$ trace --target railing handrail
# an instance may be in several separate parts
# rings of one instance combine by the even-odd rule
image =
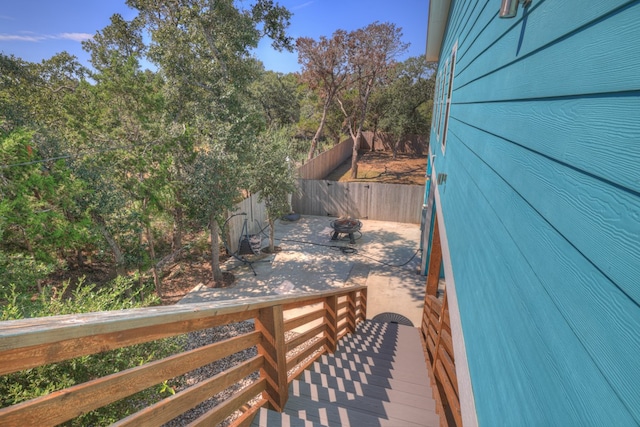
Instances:
[[[178,321],[185,321],[207,317],[242,313],[278,305],[284,306],[351,292],[366,289],[365,285],[359,285],[324,291],[288,296],[272,296],[252,297],[241,300],[229,300],[210,302],[179,304],[168,306],[149,307],[114,311],[106,311],[13,320],[0,322],[0,351],[16,349],[37,345],[48,344],[64,340],[117,332],[146,326],[160,326]]]

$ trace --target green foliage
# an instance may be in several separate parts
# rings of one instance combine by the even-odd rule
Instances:
[[[296,183],[292,163],[289,157],[291,141],[291,133],[287,128],[281,129],[270,129],[261,134],[259,140],[258,150],[253,171],[251,190],[259,195],[259,199],[264,202],[272,232],[274,220],[292,211],[288,198],[296,189]],[[270,237],[270,247],[273,251],[273,233]]]
[[[253,97],[257,100],[260,105],[266,120],[267,127],[276,126],[280,127],[294,124],[298,122],[300,118],[300,94],[298,91],[298,82],[296,76],[292,74],[285,75],[271,71],[266,71],[261,73],[260,78],[251,84],[250,89]]]
[[[392,70],[389,83],[380,94],[378,101],[383,106],[379,109],[384,110],[380,118],[380,127],[384,130],[393,134],[399,139],[405,135],[414,134],[427,135],[430,122],[431,101],[434,92],[435,64],[427,62],[424,56],[410,58],[399,64]]]
[[[83,183],[77,180],[62,161],[38,162],[39,152],[33,133],[24,129],[18,129],[5,136],[0,135],[0,164],[8,165],[0,170],[0,235],[3,247],[15,251],[23,250],[36,260],[51,263],[55,262],[56,254],[63,249],[75,249],[90,243],[92,238],[87,229],[88,217],[75,205],[75,198],[84,193]]]
[[[0,284],[0,305],[9,301],[3,309],[10,310],[16,313],[21,313],[20,307],[24,307],[30,305],[32,296],[38,292],[38,282],[54,271],[58,266],[54,264],[41,262],[28,255],[19,253],[15,254],[10,254],[0,251],[0,277],[2,281]],[[4,313],[0,316],[0,320],[7,320],[16,316],[14,315],[7,317]]]
[[[184,336],[156,341],[78,358],[14,373],[0,377],[0,407],[6,407],[68,387],[127,369],[174,354],[182,349],[184,344]],[[67,283],[60,289],[49,289],[34,301],[26,300],[12,287],[7,293],[2,308],[2,320],[11,320],[26,317],[40,317],[65,314],[135,308],[157,303],[157,299],[153,297],[142,297],[142,291],[135,283],[135,278],[128,279],[118,278],[110,286],[98,287],[81,283],[72,291]],[[71,426],[104,425],[114,422],[174,392],[169,381],[164,381],[156,386],[97,410],[83,415],[66,424]]]

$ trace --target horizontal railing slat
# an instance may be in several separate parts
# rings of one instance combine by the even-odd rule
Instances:
[[[260,356],[255,356],[247,360],[202,382],[163,400],[113,424],[112,427],[151,427],[160,425],[173,419],[202,402],[259,369],[264,363],[264,358]]]
[[[309,323],[315,320],[323,318],[325,315],[325,308],[321,308],[308,313],[307,313],[297,317],[285,320],[284,325],[286,331],[290,331],[304,325]]]
[[[237,337],[163,359],[74,386],[0,410],[0,425],[56,425],[160,383],[165,380],[172,378],[257,344],[260,340],[260,334],[256,332]]]
[[[316,351],[321,350],[325,346],[326,342],[326,336],[318,340],[310,346],[308,347],[300,353],[288,359],[287,360],[287,371],[289,371],[310,356]]]
[[[255,316],[256,310],[200,319],[195,319],[165,324],[161,327],[155,326],[150,326],[82,337],[67,339],[53,343],[49,342],[28,347],[20,347],[0,352],[0,358],[3,362],[0,366],[0,375],[83,356],[174,336],[198,330],[210,328],[230,323],[243,321]]]
[[[288,352],[309,340],[314,337],[320,334],[326,332],[327,328],[326,324],[322,324],[317,326],[297,336],[286,342],[286,352]]]
[[[446,373],[443,365],[439,359],[436,364],[435,373],[436,378],[441,384],[447,399],[447,403],[455,420],[456,426],[462,426],[461,410],[460,409],[459,398],[453,387],[451,382]]]
[[[188,425],[188,427],[205,426],[217,426],[226,418],[234,412],[239,409],[249,400],[265,390],[266,386],[266,379],[262,378],[248,387],[237,393],[196,420]]]

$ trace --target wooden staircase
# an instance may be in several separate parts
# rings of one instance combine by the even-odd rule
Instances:
[[[440,426],[440,419],[437,415],[418,329],[397,324],[368,321],[359,324],[356,333],[343,337],[333,354],[324,354],[289,385],[289,397],[282,413],[261,408],[251,425],[257,427],[288,426],[390,426],[394,427],[411,426]]]

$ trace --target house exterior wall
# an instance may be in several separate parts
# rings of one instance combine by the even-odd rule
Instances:
[[[487,426],[508,425],[640,425],[640,47],[640,1],[573,0],[569,1],[534,0],[513,19],[498,19],[499,0],[453,0],[441,49],[430,150],[434,157],[432,181],[437,186],[440,220],[448,242],[447,272],[453,278],[463,338],[468,367],[478,424]]]

